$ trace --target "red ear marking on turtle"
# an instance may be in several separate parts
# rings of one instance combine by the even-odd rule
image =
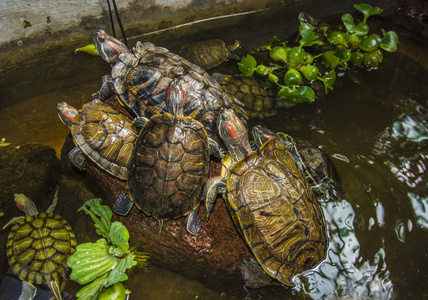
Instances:
[[[232,138],[235,139],[237,138],[236,134],[232,126],[227,122],[226,121],[226,125],[228,128],[229,133]]]
[[[271,138],[271,137],[266,135],[262,135],[265,139],[270,140]]]
[[[73,118],[69,115],[65,113],[62,113],[62,115],[71,121],[73,121]]]
[[[117,55],[121,54],[119,50],[114,44],[110,43],[107,41],[106,44],[112,48]]]

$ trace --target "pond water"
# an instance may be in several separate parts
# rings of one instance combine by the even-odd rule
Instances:
[[[379,69],[357,73],[358,80],[340,77],[333,91],[309,105],[302,105],[287,109],[278,109],[277,115],[263,119],[250,119],[250,127],[258,124],[314,142],[332,157],[341,177],[345,198],[321,203],[327,221],[330,243],[327,258],[320,266],[298,277],[296,292],[284,292],[286,296],[274,299],[285,299],[293,295],[298,298],[329,299],[342,298],[377,299],[406,298],[419,299],[428,297],[428,259],[426,250],[428,246],[428,179],[426,173],[428,161],[428,116],[427,103],[428,87],[425,82],[428,75],[426,60],[419,54],[426,52],[427,40],[386,23],[376,23],[387,30],[395,30],[400,36],[399,52],[386,56]],[[78,107],[90,99],[90,94],[98,90],[100,77],[110,72],[109,66],[99,58],[82,55],[71,55],[73,48],[68,53],[58,53],[53,61],[49,55],[1,79],[0,112],[0,137],[9,143],[37,142],[52,146],[59,153],[69,131],[56,117],[55,103],[63,101]],[[185,39],[173,39],[170,31],[137,39],[151,40],[174,51],[189,40],[216,37],[231,41],[239,39],[244,50],[259,46],[275,34],[285,38],[297,29],[295,15],[289,20],[254,15],[243,18],[239,24],[214,31],[204,31]],[[134,299],[236,299],[240,297],[223,294],[174,273],[153,266],[150,273],[133,273],[128,283]],[[273,299],[269,295],[263,294],[263,299]]]

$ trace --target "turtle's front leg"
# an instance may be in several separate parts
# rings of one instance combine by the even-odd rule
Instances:
[[[114,83],[113,79],[111,75],[106,75],[102,77],[100,90],[97,92],[92,94],[91,97],[91,101],[98,99],[104,102],[105,101],[115,94]]]

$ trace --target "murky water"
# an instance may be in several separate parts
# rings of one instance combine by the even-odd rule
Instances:
[[[330,242],[327,258],[321,265],[297,278],[296,296],[318,299],[352,298],[369,299],[419,299],[428,297],[428,258],[426,252],[428,245],[428,179],[426,173],[428,154],[427,69],[416,62],[421,57],[411,58],[406,54],[417,56],[426,50],[426,39],[421,43],[411,35],[401,32],[399,52],[386,56],[379,70],[357,73],[359,84],[344,76],[340,78],[332,92],[311,104],[280,110],[276,116],[265,119],[251,119],[250,125],[260,124],[276,131],[282,131],[294,136],[302,137],[317,144],[332,157],[341,177],[346,198],[321,202],[327,222]],[[89,100],[91,94],[98,89],[100,77],[109,72],[109,67],[99,58],[80,55],[59,54],[54,63],[42,61],[17,71],[16,78],[8,77],[1,80],[0,109],[0,137],[11,143],[38,142],[52,146],[59,153],[68,130],[56,117],[55,104],[61,100],[78,107]],[[231,299],[235,298],[188,280],[174,273],[154,267],[150,273],[133,273],[128,283],[135,299]],[[240,39],[243,46],[250,49],[260,45],[274,34],[291,34],[296,29],[286,27],[289,21],[247,17],[246,21],[228,30],[202,32],[192,38],[216,36],[227,40]],[[176,51],[185,40],[172,40],[167,33],[151,37],[157,44],[169,47]],[[381,24],[386,29],[392,24]],[[248,20],[254,21],[250,27]]]

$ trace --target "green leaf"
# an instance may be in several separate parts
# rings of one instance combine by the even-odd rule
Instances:
[[[271,82],[276,83],[279,81],[279,78],[275,75],[273,73],[269,73],[268,76],[268,78]]]
[[[376,50],[380,45],[381,39],[379,35],[377,34],[373,34],[361,40],[359,47],[360,49],[366,52],[372,52]]]
[[[258,65],[255,70],[255,71],[258,75],[265,76],[269,73],[269,68],[263,65]]]
[[[346,47],[348,46],[346,41],[344,33],[337,31],[336,31],[328,34],[327,37],[326,36],[328,42],[332,44],[337,44],[342,45]]]
[[[269,53],[269,56],[271,59],[278,60],[285,62],[286,62],[287,58],[287,52],[288,52],[285,47],[281,46],[277,46],[273,48],[272,48]]]
[[[119,264],[113,269],[112,270],[108,277],[103,284],[103,286],[108,287],[118,282],[120,282],[124,281],[128,279],[128,276],[126,274],[126,270],[136,265],[137,263],[134,259],[134,255],[130,252],[127,256],[120,260]]]
[[[338,50],[335,54],[335,56],[339,57],[342,62],[346,62],[350,60],[351,56],[351,51],[345,48],[344,49]]]
[[[343,14],[341,18],[344,25],[348,33],[354,33],[358,35],[359,36],[363,36],[367,34],[369,30],[369,28],[367,24],[363,23],[362,22],[357,25],[355,25],[353,17],[349,14]]]
[[[85,286],[76,293],[77,300],[96,300],[98,299],[98,295],[100,292],[103,286],[102,285],[106,278],[107,278],[108,274],[107,273],[97,278],[92,282],[89,284]]]
[[[120,283],[116,283],[100,293],[98,297],[98,300],[125,300],[128,294],[124,286]]]
[[[76,251],[67,259],[67,266],[73,269],[70,278],[82,284],[85,284],[93,280],[97,277],[109,272],[119,264],[119,259],[109,254],[109,250],[110,246],[103,243],[95,242],[97,243],[84,243],[77,246]]]
[[[311,81],[317,79],[317,78],[319,74],[319,68],[313,65],[308,65],[306,66],[302,66],[299,70],[303,75],[305,78]]]
[[[299,32],[302,37],[302,38],[299,42],[301,47],[305,46],[309,47],[315,44],[320,45],[324,44],[320,41],[317,41],[318,37],[314,32],[314,27],[311,25],[307,23],[303,22],[301,22],[299,28]]]
[[[74,53],[78,53],[81,52],[86,53],[90,55],[96,56],[100,56],[100,55],[94,44],[88,44],[88,45],[78,48],[74,50]]]
[[[352,63],[353,63],[357,66],[361,66],[361,65],[364,60],[364,54],[363,54],[360,52],[353,52],[351,55],[351,59]]]
[[[364,54],[364,63],[367,67],[374,68],[378,67],[379,61],[380,63],[383,59],[383,54],[381,50],[379,49],[371,53],[368,53]]]
[[[397,34],[393,31],[388,31],[381,40],[380,45],[381,48],[386,51],[390,52],[394,52],[397,50],[397,46],[399,43]]]
[[[300,85],[302,82],[302,77],[300,73],[296,69],[292,68],[290,68],[284,76],[284,78],[283,80],[285,84],[289,86],[294,85]]]
[[[117,221],[113,223],[112,223],[109,234],[111,241],[114,245],[116,245],[122,249],[124,253],[128,252],[129,248],[129,243],[128,245],[129,237],[129,233],[127,229],[121,222]]]
[[[335,55],[333,51],[328,51],[324,53],[323,58],[323,63],[327,68],[334,69],[340,63],[340,59],[336,56]]]
[[[289,66],[293,68],[304,63],[306,55],[306,52],[301,48],[297,47],[293,47],[288,53],[288,58],[287,62]]]
[[[347,43],[348,42],[352,47],[356,48],[359,44],[361,40],[359,35],[355,33],[351,33],[346,36]]]
[[[254,57],[249,54],[246,54],[248,55],[242,57],[240,62],[238,62],[238,67],[239,69],[245,77],[249,77],[252,76],[257,65],[257,63]]]
[[[334,70],[330,70],[330,72],[326,75],[323,77],[319,77],[318,79],[322,81],[324,84],[325,90],[325,94],[327,94],[329,89],[332,90],[333,90],[333,86],[336,79],[336,74]]]
[[[367,4],[354,4],[354,8],[363,13],[364,17],[363,23],[366,23],[368,17],[379,14],[383,12],[383,9],[382,9],[378,7],[373,8],[371,5]]]
[[[101,198],[96,198],[85,202],[84,204],[78,211],[82,210],[86,212],[85,213],[90,215],[94,223],[94,225],[98,234],[108,239],[109,239],[109,233],[111,224],[112,212],[110,208],[106,205],[100,205]]]
[[[286,42],[283,42],[277,38],[276,34],[275,36],[270,39],[266,44],[259,47],[255,49],[255,51],[270,50],[271,50],[273,45],[283,45],[285,48]]]
[[[294,88],[286,87],[282,87],[278,92],[278,96],[282,98],[291,103],[295,104],[307,102],[312,102],[315,98],[315,94],[313,90],[309,87],[305,86],[299,86],[301,87]]]

